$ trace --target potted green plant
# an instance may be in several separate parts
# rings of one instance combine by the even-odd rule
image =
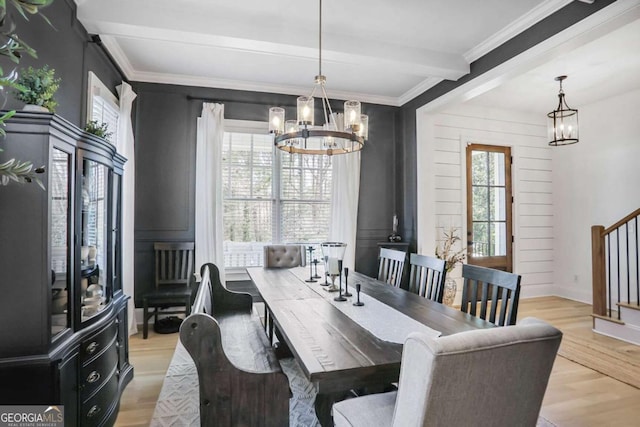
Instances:
[[[27,15],[39,15],[50,25],[49,20],[41,13],[41,9],[50,5],[55,0],[11,0],[7,6],[5,0],[0,0],[0,53],[0,93],[6,88],[12,88],[20,91],[24,88],[16,82],[17,73],[13,70],[5,73],[5,64],[3,58],[12,68],[19,63],[21,58],[26,55],[36,59],[36,51],[27,44],[16,32],[16,27],[11,9],[28,21]],[[0,186],[6,185],[10,182],[26,183],[35,182],[43,189],[42,181],[35,175],[44,173],[44,166],[35,169],[31,162],[18,160],[13,158],[6,161],[0,160]],[[0,137],[4,137],[5,133],[3,128],[5,121],[14,115],[16,111],[8,111],[0,116]],[[0,103],[4,106],[1,99]]]
[[[114,132],[109,132],[108,124],[104,122],[100,123],[96,120],[92,120],[86,124],[84,130],[87,132],[107,140],[109,140],[113,133]]]
[[[22,70],[16,82],[20,88],[14,92],[17,99],[26,103],[25,110],[32,111],[42,111],[55,112],[55,108],[58,104],[54,96],[59,87],[61,79],[55,77],[55,70],[46,66],[36,69],[30,66],[26,69]]]

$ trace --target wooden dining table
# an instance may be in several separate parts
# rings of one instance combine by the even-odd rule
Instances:
[[[246,269],[262,298],[270,318],[278,332],[278,336],[290,350],[307,378],[316,389],[315,411],[322,426],[332,425],[331,410],[333,403],[351,389],[374,388],[398,381],[403,344],[383,340],[345,314],[327,299],[319,281],[311,284],[304,281],[309,278],[309,270],[301,267],[288,269],[253,267]],[[491,323],[356,272],[349,273],[350,291],[354,296],[338,304],[351,304],[356,300],[355,284],[361,284],[361,292],[426,326],[445,335],[482,328],[495,327]]]

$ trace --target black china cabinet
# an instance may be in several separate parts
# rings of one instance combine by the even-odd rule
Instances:
[[[35,183],[0,186],[0,396],[0,405],[64,405],[65,426],[94,426],[113,425],[117,416],[121,392],[134,375],[128,360],[127,303],[129,297],[123,294],[121,278],[121,212],[123,159],[109,142],[83,131],[54,113],[18,112],[6,124],[6,137],[0,141],[0,163],[14,158],[45,167],[45,173],[40,175],[45,191]]]

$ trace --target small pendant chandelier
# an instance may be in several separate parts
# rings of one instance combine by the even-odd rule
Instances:
[[[568,76],[559,76],[554,79],[559,82],[560,88],[558,96],[559,100],[557,108],[553,111],[547,114],[548,121],[549,146],[556,146],[573,144],[579,142],[578,133],[578,110],[572,109],[567,105],[562,87],[562,82]]]
[[[361,150],[368,137],[368,116],[361,113],[361,105],[359,101],[345,101],[344,106],[344,113],[334,113],[331,108],[325,88],[326,78],[322,73],[322,0],[319,0],[319,71],[315,79],[315,84],[310,96],[301,96],[297,98],[297,120],[285,120],[285,109],[280,107],[273,107],[269,109],[269,132],[274,134],[274,143],[277,148],[290,153],[313,154],[319,155],[324,154],[328,155],[349,153]],[[321,95],[325,124],[321,126],[314,126],[314,96],[319,89]]]

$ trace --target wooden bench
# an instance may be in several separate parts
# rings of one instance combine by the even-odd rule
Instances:
[[[289,426],[289,405],[290,391],[287,377],[283,372],[258,318],[252,311],[252,297],[248,294],[229,291],[221,284],[217,267],[210,263],[202,266],[201,271],[202,278],[190,316],[185,319],[180,328],[180,339],[196,365],[199,387],[200,425],[205,426]]]

